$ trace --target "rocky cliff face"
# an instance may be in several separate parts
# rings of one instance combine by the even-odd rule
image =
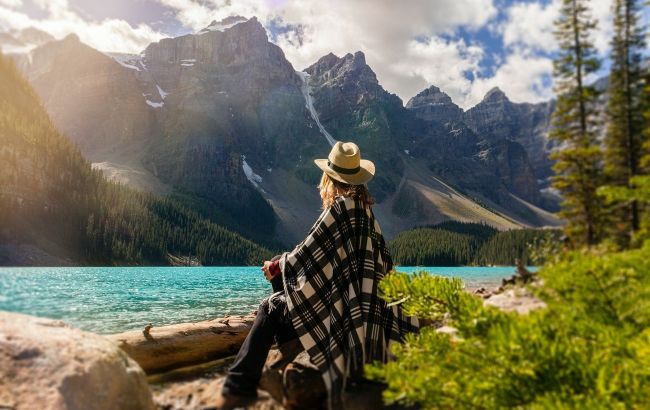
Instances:
[[[301,90],[302,82],[280,48],[269,42],[264,28],[257,20],[234,17],[212,24],[196,34],[166,39],[150,45],[139,55],[117,54],[106,55],[80,43],[75,36],[47,44],[19,60],[57,125],[79,145],[84,154],[105,171],[130,184],[137,177],[149,189],[164,193],[172,192],[184,198],[194,207],[206,215],[252,236],[262,233],[260,240],[272,240],[276,218],[273,210],[254,181],[269,170],[279,167],[305,166],[314,151],[313,144],[324,145],[309,118]],[[302,161],[303,150],[310,152]]]
[[[462,109],[454,103],[448,95],[435,86],[431,86],[424,90],[408,101],[406,108],[415,113],[417,117],[427,121],[434,121],[444,125],[450,122],[454,122],[458,121],[463,113]]]
[[[484,151],[479,154],[484,162],[492,171],[492,172],[510,192],[534,204],[539,204],[541,199],[539,188],[528,159],[528,155],[522,145],[514,141],[504,138],[493,143]]]
[[[451,98],[435,87],[431,87],[417,95],[404,107],[400,99],[382,88],[372,70],[366,63],[364,54],[359,52],[339,57],[328,54],[306,70],[313,90],[314,104],[325,127],[335,138],[355,140],[382,171],[370,187],[377,194],[379,202],[390,204],[392,212],[399,215],[416,214],[426,220],[426,206],[418,203],[423,201],[431,206],[430,198],[422,198],[415,188],[407,186],[411,184],[408,162],[422,162],[430,172],[473,196],[482,197],[498,206],[505,206],[512,212],[528,212],[513,204],[511,193],[533,204],[538,204],[540,199],[538,186],[529,164],[526,152],[519,143],[505,139],[487,140],[463,123],[463,110],[452,102]]]
[[[81,43],[76,35],[70,35],[63,40],[51,42],[32,51],[29,56],[20,59],[19,64],[36,90],[57,127],[76,142],[89,159],[128,157],[132,148],[122,149],[127,145],[143,143],[145,137],[154,133],[156,129],[153,114],[148,108],[142,96],[143,88],[132,70],[125,70],[113,59]]]
[[[408,102],[407,108],[426,121],[445,124],[459,134],[461,129],[465,134],[472,133],[475,138],[467,138],[463,141],[456,140],[455,150],[466,151],[478,148],[473,155],[487,167],[492,175],[499,179],[508,191],[534,204],[553,207],[543,200],[540,193],[538,180],[543,184],[545,179],[551,174],[551,162],[548,157],[551,147],[547,137],[551,114],[553,109],[553,103],[529,104],[513,104],[500,89],[496,88],[489,91],[481,102],[465,112],[453,103],[450,98],[436,87],[429,87]]]
[[[314,106],[322,123],[335,139],[353,141],[364,148],[364,155],[374,162],[385,171],[376,177],[371,186],[378,200],[382,200],[394,191],[401,177],[403,165],[398,153],[398,140],[405,138],[403,130],[400,126],[409,115],[403,108],[401,98],[387,92],[380,85],[373,70],[366,64],[365,56],[361,51],[338,58],[332,54],[327,55],[305,70],[310,76],[308,81],[313,90]]]
[[[260,178],[264,170],[287,166],[299,157],[300,151],[286,150],[287,146],[302,146],[299,141],[315,133],[307,124],[300,79],[280,49],[268,41],[265,30],[256,19],[235,18],[213,23],[197,34],[162,40],[147,47],[140,62],[146,67],[138,76],[153,100],[161,127],[160,139],[145,155],[145,165],[178,190],[198,195],[225,212],[234,225],[244,225],[249,233],[260,228],[273,236],[275,216],[255,185],[249,182],[253,174]]]
[[[512,103],[500,89],[496,88],[489,91],[481,102],[464,113],[463,120],[473,131],[490,141],[496,141],[507,139],[520,143],[525,149],[530,159],[531,166],[537,179],[544,179],[550,176],[552,163],[549,159],[549,154],[552,148],[552,142],[548,140],[548,132],[552,113],[554,109],[554,102],[548,102],[536,104],[522,103]]]

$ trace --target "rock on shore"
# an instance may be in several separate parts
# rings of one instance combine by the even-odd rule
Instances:
[[[101,336],[73,328],[59,321],[0,311],[0,409],[59,409],[110,410],[114,409],[129,410],[147,410],[155,407],[143,370],[112,342]]]

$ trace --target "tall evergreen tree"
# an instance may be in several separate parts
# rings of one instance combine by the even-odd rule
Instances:
[[[643,110],[643,94],[644,82],[642,68],[642,52],[645,46],[644,31],[639,22],[639,6],[637,0],[615,0],[613,6],[614,35],[612,41],[612,64],[609,83],[608,124],[605,142],[606,151],[605,160],[605,175],[609,185],[631,187],[630,180],[641,172],[640,161],[643,154],[644,127]],[[609,224],[612,236],[624,245],[628,243],[634,232],[638,231],[640,224],[639,205],[636,200],[622,203],[614,202],[611,211],[615,223]]]
[[[602,181],[601,154],[596,135],[597,119],[594,103],[598,96],[597,90],[585,82],[588,75],[598,70],[599,62],[590,37],[597,24],[590,18],[587,0],[563,0],[560,18],[556,22],[556,37],[561,49],[554,63],[554,73],[558,98],[556,110],[554,111],[552,138],[558,141],[560,149],[552,155],[556,161],[555,170],[557,175],[554,179],[553,185],[561,192],[564,198],[561,216],[566,218],[568,222],[565,229],[574,246],[589,245],[597,243],[601,235],[602,211],[596,191]]]

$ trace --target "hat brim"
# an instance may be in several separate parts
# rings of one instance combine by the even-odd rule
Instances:
[[[334,179],[340,182],[352,185],[362,185],[367,183],[374,177],[375,171],[375,167],[374,163],[368,160],[360,159],[360,169],[357,173],[351,174],[346,174],[340,173],[332,169],[328,165],[328,159],[315,159],[314,162],[321,170]]]

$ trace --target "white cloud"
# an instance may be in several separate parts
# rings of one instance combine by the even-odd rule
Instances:
[[[49,33],[57,38],[61,38],[71,33],[76,33],[82,41],[102,51],[112,51],[139,52],[151,42],[164,37],[162,33],[157,32],[147,25],[143,24],[134,27],[124,20],[116,19],[107,19],[100,21],[87,21],[69,8],[68,0],[37,0],[33,2],[47,13],[47,17],[41,18],[33,18],[10,7],[3,5],[7,0],[0,0],[0,26],[3,30],[14,29],[22,29],[28,27],[35,27]]]
[[[445,41],[438,38],[432,38],[427,42],[411,41],[404,50],[405,58],[391,66],[393,73],[389,78],[399,78],[399,83],[394,86],[400,86],[406,95],[414,95],[430,84],[434,84],[449,95],[458,104],[464,105],[466,95],[472,88],[472,83],[464,74],[468,72],[476,76],[479,69],[479,64],[483,56],[483,50],[476,46],[467,46],[464,41]],[[391,84],[387,83],[388,89],[392,89]]]
[[[556,51],[558,46],[554,36],[554,22],[558,19],[561,7],[561,0],[553,0],[546,5],[535,2],[515,3],[506,12],[506,19],[497,30],[503,37],[503,42],[509,52],[505,62],[499,66],[492,78],[476,80],[468,101],[479,101],[481,94],[494,86],[499,86],[512,100],[533,102],[552,97],[552,84],[542,79],[552,76],[552,54]],[[601,58],[605,58],[609,50],[612,33],[612,25],[611,12],[612,0],[590,0],[591,16],[598,24],[592,35],[592,40]],[[603,73],[592,76],[594,80]]]
[[[591,0],[589,3],[591,8],[592,16],[597,22],[597,28],[594,34],[594,44],[599,53],[603,56],[607,53],[610,47],[610,41],[612,37],[613,31],[612,8],[613,4],[613,0]]]
[[[474,46],[468,46],[461,40],[442,40],[442,35],[451,35],[460,25],[469,30],[477,29],[485,25],[497,12],[492,0],[423,0],[402,2],[370,0],[348,1],[340,0],[328,1],[280,0],[265,2],[246,0],[232,2],[217,0],[199,1],[185,0],[157,0],[177,11],[176,17],[181,21],[196,30],[204,27],[213,19],[219,19],[235,14],[249,17],[255,15],[266,26],[274,19],[286,25],[299,26],[301,30],[300,36],[293,31],[279,35],[275,42],[284,50],[287,57],[297,69],[303,69],[331,51],[339,56],[359,50],[364,51],[368,63],[376,73],[383,86],[406,100],[431,83],[437,84],[454,96],[461,96],[459,90],[465,89],[471,85],[463,75],[464,71],[475,71],[482,50]]]
[[[546,4],[539,2],[516,2],[504,11],[505,21],[500,22],[495,18],[497,13],[493,0],[448,0],[396,2],[371,0],[315,2],[300,0],[279,0],[264,2],[245,0],[234,2],[223,0],[157,0],[177,11],[178,20],[197,30],[205,26],[213,19],[219,19],[235,14],[258,17],[266,26],[274,19],[288,25],[300,26],[300,34],[292,31],[279,35],[276,41],[296,68],[303,69],[330,51],[338,55],[361,50],[366,54],[367,60],[386,89],[397,94],[405,101],[429,85],[434,84],[446,92],[462,107],[468,108],[479,101],[490,88],[498,86],[514,101],[540,101],[552,97],[552,84],[548,81],[552,73],[551,55],[557,48],[553,33],[560,6],[560,0],[554,0]],[[491,76],[482,77],[478,67],[485,54],[480,45],[469,45],[453,35],[459,26],[471,31],[485,26],[502,37],[507,54],[492,56],[496,66]],[[599,20],[599,29],[594,38],[600,52],[604,53],[608,47],[609,7],[612,0],[592,0],[593,16]],[[468,72],[473,73],[471,81],[464,75]]]
[[[499,87],[513,102],[539,102],[552,98],[552,90],[550,84],[544,81],[552,74],[553,67],[551,59],[513,52],[508,56],[503,64],[498,68],[493,76],[489,78],[477,78],[473,83],[471,88],[467,94],[463,106],[469,107],[477,104],[492,87]]]
[[[551,52],[557,50],[557,43],[554,37],[554,22],[559,16],[561,5],[561,0],[553,0],[547,4],[542,4],[537,2],[515,3],[506,11],[506,21],[499,27],[503,37],[504,45],[510,47],[522,47],[528,51],[536,51]],[[607,53],[612,33],[612,18],[611,14],[612,0],[591,0],[588,4],[591,16],[598,23],[592,39],[599,53],[603,56]]]
[[[9,7],[19,7],[23,5],[22,0],[0,0],[0,5],[6,6]]]
[[[558,17],[560,6],[560,2],[556,0],[545,5],[538,3],[517,3],[510,7],[506,13],[507,17],[501,31],[503,38],[503,42],[505,46],[521,46],[548,52],[553,51],[557,46],[554,35],[554,22]]]
[[[479,100],[492,86],[500,86],[514,101],[536,101],[549,97],[551,92],[547,78],[552,71],[550,56],[556,48],[552,25],[558,14],[560,0],[523,2],[516,2],[503,11],[504,21],[500,20],[493,0],[415,0],[397,3],[391,0],[334,0],[326,1],[278,0],[154,0],[169,8],[179,22],[193,30],[198,30],[217,20],[237,14],[249,17],[255,16],[268,28],[272,22],[300,28],[279,35],[275,40],[296,69],[304,69],[329,52],[339,55],[360,50],[366,54],[368,64],[376,71],[379,80],[386,89],[399,95],[405,101],[432,83],[447,92],[460,105],[467,108]],[[58,38],[74,32],[86,43],[103,51],[136,52],[165,36],[148,25],[142,24],[135,27],[120,19],[89,21],[74,11],[66,0],[31,0],[46,12],[43,18],[31,17],[17,10],[24,0],[0,0],[0,30],[17,29],[33,26],[48,32]],[[496,35],[502,35],[506,54],[490,56],[495,65],[492,76],[482,77],[478,67],[485,55],[480,44],[468,44],[455,34],[460,26],[470,33],[481,28],[486,28]],[[593,15],[600,23],[594,41],[602,54],[608,50],[611,31],[611,0],[591,0]],[[472,81],[465,76],[472,72]]]

